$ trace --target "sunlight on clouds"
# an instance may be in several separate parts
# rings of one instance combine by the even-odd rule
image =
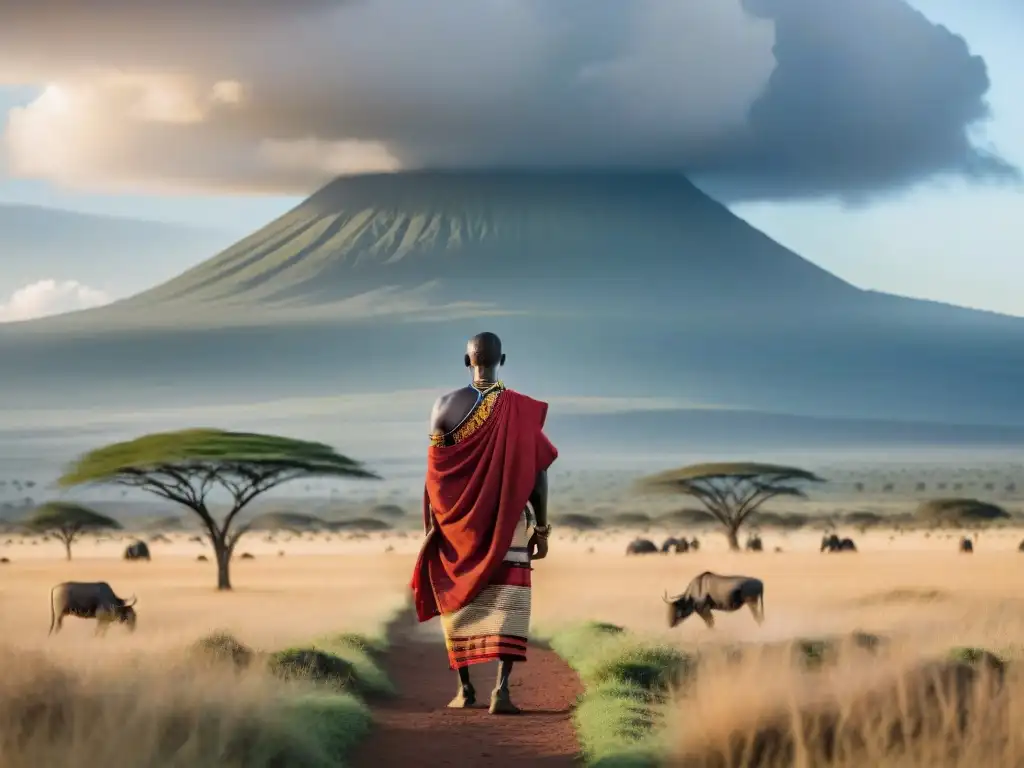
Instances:
[[[344,174],[400,171],[401,165],[383,142],[350,140],[325,141],[312,137],[284,140],[263,140],[252,146],[239,145],[234,137],[223,133],[223,126],[232,122],[232,113],[248,108],[246,84],[232,79],[199,80],[191,77],[148,72],[105,71],[81,76],[65,82],[49,84],[33,103],[11,110],[4,138],[11,172],[19,176],[58,179],[68,187],[115,192],[143,188],[157,192],[187,192],[195,190],[200,167],[220,175],[222,192],[257,191],[261,180],[327,178]],[[154,139],[160,143],[160,151],[154,151]]]
[[[396,172],[403,169],[400,161],[392,155],[384,143],[373,141],[324,141],[311,138],[293,141],[283,141],[267,140],[261,144],[259,154],[272,167],[333,175],[342,175],[381,172]]]
[[[110,303],[111,299],[105,292],[90,287],[73,280],[60,281],[45,279],[25,286],[15,291],[6,302],[0,305],[0,323],[20,321],[100,306]]]

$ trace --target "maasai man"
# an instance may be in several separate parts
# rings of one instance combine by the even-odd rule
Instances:
[[[531,561],[545,557],[548,551],[547,496],[547,471],[558,453],[543,431],[548,405],[504,387],[496,376],[505,359],[498,336],[482,332],[468,342],[464,363],[472,372],[472,384],[440,397],[433,407],[423,507],[426,536],[411,582],[419,621],[423,622],[440,615],[451,668],[459,672],[458,692],[448,707],[467,708],[477,701],[468,666],[498,659],[498,679],[488,710],[493,714],[519,714],[508,690],[514,661],[525,661],[531,604]]]

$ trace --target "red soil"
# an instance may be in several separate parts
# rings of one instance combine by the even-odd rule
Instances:
[[[527,662],[516,663],[510,683],[512,701],[523,710],[522,714],[507,716],[489,715],[487,708],[496,675],[496,663],[475,665],[471,670],[478,701],[474,709],[454,710],[445,707],[457,691],[457,674],[449,669],[443,641],[414,634],[412,617],[392,626],[391,647],[384,665],[398,690],[397,698],[374,706],[374,731],[355,753],[353,765],[370,768],[458,766],[462,768],[504,766],[549,768],[577,766],[578,747],[571,718],[572,706],[583,689],[575,673],[551,650],[530,646]]]

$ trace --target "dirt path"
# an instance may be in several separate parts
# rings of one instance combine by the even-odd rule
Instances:
[[[576,675],[554,652],[531,645],[528,661],[516,666],[511,681],[512,699],[524,712],[517,716],[492,716],[486,711],[496,674],[496,664],[475,665],[471,671],[478,698],[477,708],[452,711],[445,706],[457,689],[457,675],[449,669],[443,640],[433,621],[419,629],[411,615],[391,627],[391,646],[385,666],[399,692],[397,699],[374,706],[375,730],[355,753],[353,764],[360,768],[384,768],[388,766],[458,766],[466,768],[507,766],[549,768],[577,766],[578,747],[571,719],[573,705],[582,688]]]

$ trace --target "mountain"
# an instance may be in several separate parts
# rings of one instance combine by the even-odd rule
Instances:
[[[509,383],[542,396],[672,398],[705,405],[819,417],[1024,426],[1024,320],[857,289],[798,256],[746,224],[679,175],[627,173],[422,173],[341,178],[249,237],[178,277],[109,307],[0,328],[0,384],[11,407],[49,407],[73,397],[76,404],[187,404],[455,386],[460,381],[463,340],[481,329],[495,330],[507,342]]]
[[[172,276],[186,263],[194,263],[197,257],[217,252],[232,240],[226,233],[174,224],[88,214],[39,206],[0,204],[0,256],[4,265],[0,277],[0,299],[9,296],[14,290],[43,279],[73,279],[92,287],[107,288],[115,276],[119,287],[133,293],[150,287],[154,281]]]

